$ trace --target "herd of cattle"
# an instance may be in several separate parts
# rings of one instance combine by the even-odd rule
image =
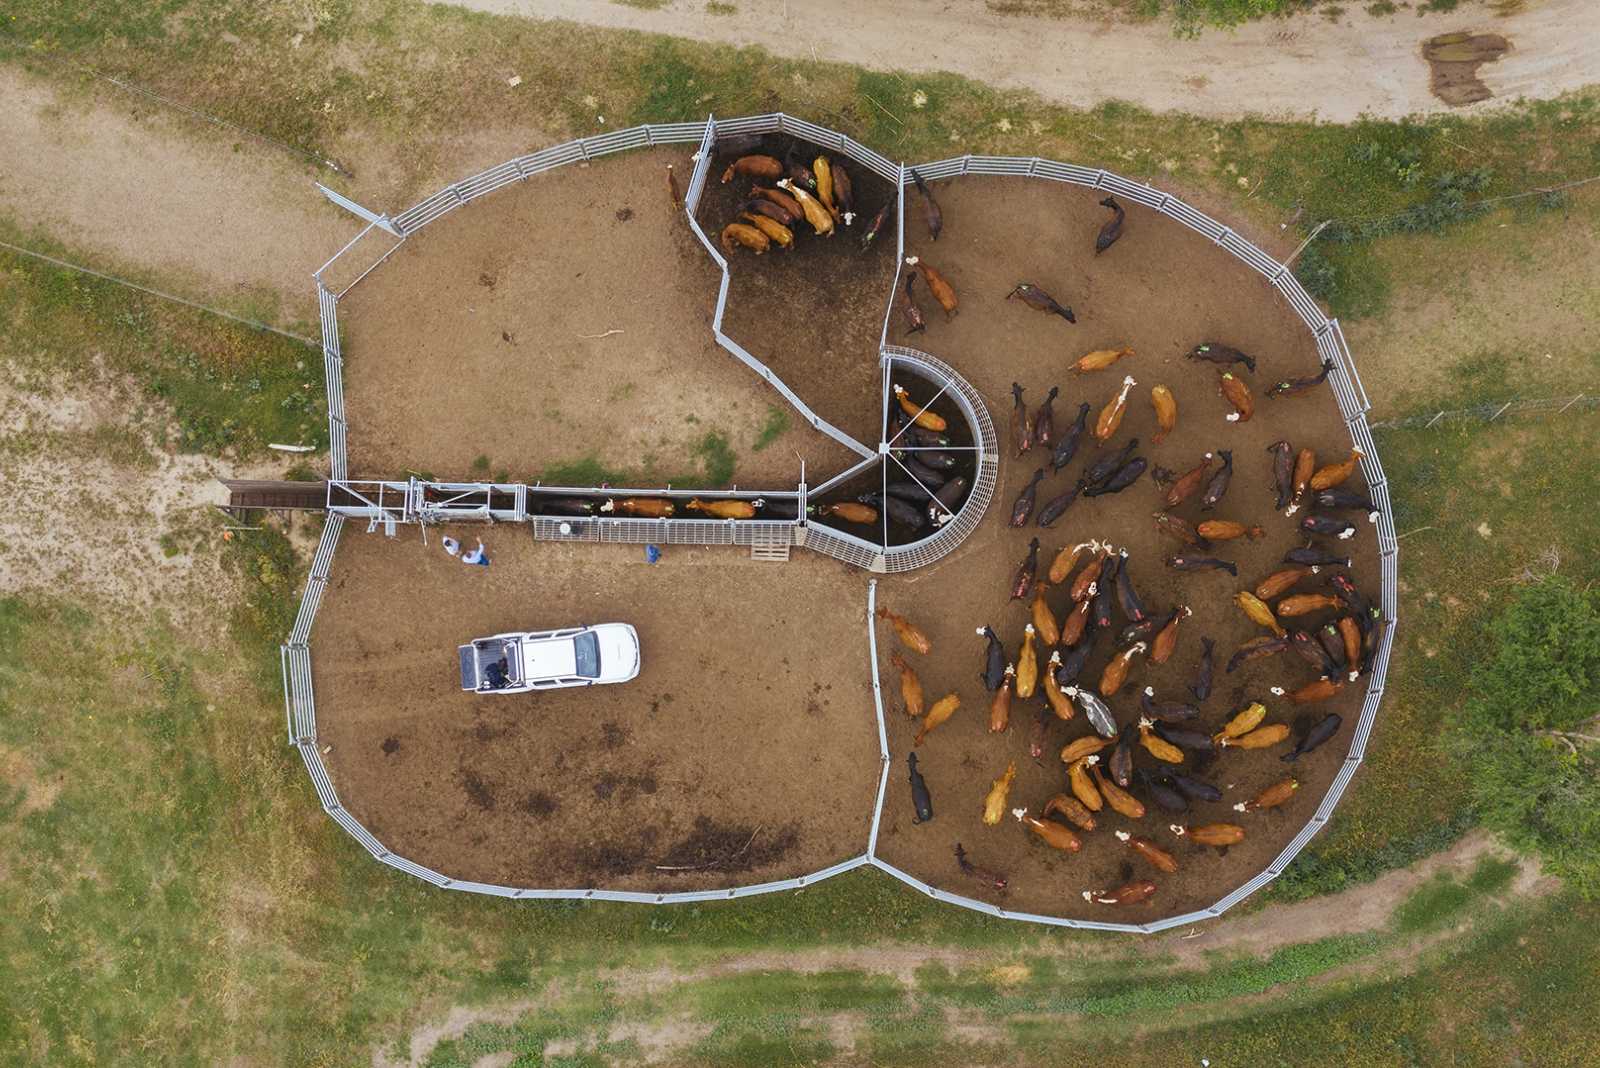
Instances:
[[[1061,547],[1041,576],[1039,539],[1035,536],[1009,587],[1010,598],[1030,601],[1029,620],[1015,646],[1009,646],[988,626],[978,629],[986,644],[980,673],[988,698],[989,732],[1009,731],[1015,701],[1040,701],[1031,723],[1030,753],[1041,757],[1050,722],[1084,719],[1090,730],[1061,749],[1067,789],[1038,804],[1012,809],[1013,817],[1049,848],[1074,853],[1107,808],[1133,822],[1147,819],[1148,804],[1180,818],[1197,802],[1221,802],[1224,790],[1185,769],[1197,755],[1287,747],[1280,759],[1290,764],[1336,736],[1343,723],[1337,712],[1320,717],[1293,743],[1289,724],[1269,721],[1267,705],[1253,700],[1205,727],[1215,668],[1215,642],[1202,636],[1187,692],[1179,700],[1159,700],[1149,685],[1139,691],[1137,715],[1119,715],[1112,706],[1139,660],[1163,665],[1178,652],[1189,605],[1151,612],[1138,594],[1128,551],[1094,539]],[[1274,685],[1269,693],[1296,706],[1325,702],[1370,669],[1380,631],[1380,614],[1345,571],[1351,559],[1310,542],[1287,551],[1282,567],[1234,595],[1235,605],[1264,631],[1230,652],[1223,671],[1231,674],[1244,664],[1291,650],[1310,670],[1310,679],[1292,689]],[[1179,572],[1236,566],[1217,557],[1192,555],[1237,538],[1262,538],[1262,529],[1226,519],[1187,520],[1178,511],[1191,502],[1207,512],[1225,503],[1233,475],[1231,452],[1219,449],[1181,477],[1155,467],[1156,528],[1185,546],[1165,564]],[[1279,441],[1269,450],[1278,504],[1289,518],[1309,502],[1319,508],[1295,524],[1303,534],[1348,537],[1358,528],[1334,512],[1373,509],[1366,497],[1339,488],[1354,472],[1359,454],[1319,467],[1312,452]],[[1064,494],[1035,509],[1042,467],[1014,502],[1010,525],[1051,527],[1076,497],[1121,492],[1138,483],[1146,468],[1135,441],[1087,466]],[[893,653],[904,714],[919,721],[914,750],[963,706],[959,692],[929,702],[908,655]],[[1047,402],[1039,411],[1013,422],[1018,454],[1036,444],[1049,449],[1056,469],[1070,462],[1086,414],[1056,440]],[[1169,823],[1170,834],[1224,850],[1247,836],[1242,823]],[[1178,860],[1150,834],[1116,833],[1132,852],[1163,875],[1178,872]],[[1299,785],[1291,773],[1232,807],[1243,814],[1290,803]],[[985,825],[1003,823],[1017,766],[1011,762],[982,801]],[[913,655],[930,656],[932,644],[916,624],[885,606],[878,611]],[[1147,901],[1158,889],[1151,879],[1136,879],[1114,890],[1085,892],[1086,898],[1106,905]],[[931,793],[912,752],[908,759],[916,823],[933,819]],[[1114,433],[1116,407],[1126,402],[1127,379],[1095,425],[1096,435]],[[961,868],[1002,890],[1006,879],[975,864],[958,844]],[[1097,645],[1111,648],[1097,679],[1084,676]]]
[[[1263,631],[1229,652],[1223,671],[1230,674],[1247,663],[1291,651],[1310,670],[1307,680],[1284,684],[1226,711],[1205,709],[1214,689],[1215,641],[1200,636],[1186,694],[1161,701],[1149,685],[1138,690],[1138,713],[1114,709],[1138,663],[1164,664],[1178,653],[1192,610],[1182,603],[1151,612],[1139,595],[1128,550],[1097,539],[1062,546],[1040,575],[1041,540],[1034,537],[1009,586],[1010,599],[1030,603],[1029,620],[1013,645],[985,625],[981,677],[987,696],[989,732],[1008,732],[1016,702],[1037,702],[1028,713],[1031,756],[1041,757],[1051,722],[1087,722],[1088,730],[1062,747],[1064,790],[1012,808],[1013,760],[982,799],[982,824],[999,827],[1009,815],[1045,848],[1075,854],[1112,812],[1132,826],[1114,835],[1155,878],[1176,875],[1181,864],[1161,836],[1222,850],[1246,840],[1245,822],[1191,818],[1193,807],[1225,801],[1225,792],[1194,767],[1260,758],[1272,749],[1288,765],[1337,736],[1343,724],[1337,712],[1305,718],[1297,739],[1288,723],[1273,721],[1264,700],[1282,699],[1298,707],[1328,701],[1370,669],[1378,646],[1382,616],[1347,574],[1352,559],[1317,538],[1348,539],[1360,528],[1345,515],[1354,510],[1375,522],[1374,504],[1363,494],[1343,488],[1359,468],[1360,450],[1330,464],[1284,440],[1267,449],[1274,507],[1293,523],[1301,542],[1284,554],[1281,567],[1232,597],[1241,613]],[[1024,386],[1014,382],[1009,445],[1018,459],[1036,448],[1044,457],[1011,506],[1009,526],[1051,529],[1078,501],[1153,485],[1155,529],[1178,544],[1164,565],[1176,573],[1221,570],[1237,578],[1237,564],[1216,554],[1233,540],[1265,538],[1264,528],[1225,517],[1235,471],[1231,449],[1208,450],[1184,473],[1169,471],[1139,454],[1138,438],[1113,446],[1137,382],[1127,374],[1098,409],[1083,402],[1070,422],[1056,419],[1054,386],[1036,408],[1028,406]],[[892,653],[904,714],[919,721],[908,762],[915,824],[934,819],[932,792],[914,751],[963,707],[958,691],[928,701],[912,660],[932,655],[931,641],[915,623],[885,606],[877,614],[892,626],[905,650]],[[1209,342],[1191,348],[1188,360],[1214,365],[1215,386],[1230,408],[1229,424],[1247,423],[1255,414],[1254,357],[1224,344]],[[946,278],[913,255],[899,302],[908,332],[927,329],[913,292],[918,276],[950,316],[958,301]],[[1240,815],[1291,805],[1301,784],[1288,772],[1230,808]],[[1083,890],[1084,900],[1111,906],[1148,902],[1159,888],[1154,878],[1132,878],[1119,887]],[[1072,309],[1032,282],[1020,282],[1005,298],[1076,323]],[[1173,389],[1159,383],[1148,391],[1160,442],[1178,427],[1179,406]],[[1134,355],[1128,346],[1088,352],[1071,365],[1079,376],[1093,376]],[[1327,381],[1331,365],[1312,376],[1276,381],[1265,393],[1269,399],[1304,393]],[[996,890],[1005,890],[1007,877],[978,863],[956,843],[959,869]],[[1096,256],[1120,238],[1127,216],[1113,198],[1100,202],[1115,213],[1095,237]],[[1070,466],[1090,438],[1098,452],[1056,492],[1040,486]],[[930,238],[944,230],[943,212],[915,173]],[[900,401],[915,428],[940,429],[902,395]],[[1086,670],[1098,646],[1108,655],[1096,678]],[[1165,830],[1144,829],[1154,807]]]

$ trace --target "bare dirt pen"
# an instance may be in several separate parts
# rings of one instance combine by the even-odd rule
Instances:
[[[864,850],[879,765],[865,630],[866,591],[859,575],[818,557],[797,558],[784,567],[753,563],[733,550],[672,548],[659,566],[646,565],[638,548],[538,544],[520,528],[453,530],[457,538],[487,537],[492,566],[469,568],[409,534],[393,540],[352,531],[342,540],[313,638],[319,732],[335,784],[349,809],[391,850],[454,877],[523,886],[671,890],[721,887],[801,875]],[[534,695],[480,696],[460,692],[454,646],[491,633],[614,620],[632,622],[641,636],[642,672],[632,683]],[[663,872],[656,865],[691,867],[693,871]]]
[[[550,468],[590,460],[589,468],[646,478],[707,481],[706,435],[722,433],[736,457],[731,479],[746,485],[794,486],[804,456],[812,473],[832,474],[854,455],[796,419],[782,397],[715,344],[709,327],[720,275],[666,192],[665,167],[672,162],[683,186],[688,181],[690,148],[660,148],[634,151],[558,169],[474,202],[425,228],[341,301],[351,469],[355,477],[393,478],[415,469],[442,479],[535,478]],[[776,404],[792,429],[762,441]]]
[[[893,767],[878,847],[884,859],[936,885],[1018,910],[1139,922],[1209,905],[1267,865],[1313,813],[1348,749],[1365,681],[1321,705],[1298,708],[1267,693],[1274,683],[1294,687],[1314,677],[1306,663],[1289,651],[1225,675],[1225,661],[1244,640],[1267,632],[1245,620],[1231,599],[1279,567],[1283,552],[1302,543],[1292,521],[1274,512],[1269,444],[1281,437],[1315,450],[1323,463],[1345,458],[1350,442],[1328,387],[1295,398],[1264,399],[1272,381],[1315,373],[1318,354],[1301,321],[1258,275],[1208,240],[1133,204],[1123,238],[1101,257],[1093,254],[1094,235],[1110,213],[1096,204],[1102,194],[1044,181],[973,177],[933,184],[947,227],[938,243],[928,240],[914,193],[908,203],[908,252],[923,256],[948,278],[962,299],[960,315],[948,322],[928,301],[929,328],[910,342],[950,362],[983,393],[1004,438],[1013,380],[1024,384],[1031,407],[1057,384],[1056,426],[1069,425],[1081,401],[1092,405],[1090,423],[1127,374],[1137,379],[1122,427],[1107,449],[1137,436],[1150,462],[1183,473],[1207,451],[1232,449],[1236,473],[1226,498],[1209,514],[1193,498],[1177,511],[1192,522],[1215,516],[1265,527],[1260,542],[1222,542],[1206,553],[1238,564],[1237,581],[1224,572],[1176,573],[1162,562],[1185,548],[1157,534],[1151,518],[1162,496],[1147,476],[1120,494],[1080,500],[1048,531],[1007,527],[1012,501],[1048,457],[1036,449],[1015,460],[1007,444],[993,511],[965,546],[938,565],[884,582],[878,598],[925,627],[935,646],[930,657],[911,657],[931,701],[955,690],[964,707],[917,750],[936,808],[933,822],[913,826],[905,759],[917,725],[894,708],[886,710]],[[1294,722],[1336,710],[1346,721],[1337,738],[1292,768],[1302,787],[1282,811],[1241,816],[1230,809],[1288,771],[1281,744],[1266,752],[1226,752],[1210,764],[1184,769],[1226,789],[1223,802],[1193,806],[1189,822],[1241,822],[1250,836],[1224,856],[1179,842],[1166,828],[1173,820],[1136,789],[1150,811],[1137,822],[1106,811],[1076,856],[1051,851],[1009,816],[996,828],[980,823],[984,795],[1012,760],[1019,770],[1007,807],[1038,808],[1067,784],[1058,754],[1064,743],[1090,732],[1081,714],[1065,725],[1051,717],[1043,758],[1029,759],[1029,736],[1044,699],[1014,702],[1006,735],[988,733],[989,696],[976,678],[985,649],[974,628],[991,623],[1015,658],[1031,602],[1008,602],[1010,581],[1034,534],[1042,537],[1041,574],[1059,547],[1096,538],[1129,548],[1132,577],[1148,612],[1162,616],[1179,602],[1192,606],[1173,657],[1162,667],[1137,660],[1121,693],[1107,701],[1122,724],[1137,717],[1140,688],[1152,684],[1159,700],[1185,700],[1205,635],[1216,640],[1216,687],[1202,707],[1201,727],[1212,730],[1253,699],[1269,706],[1268,722]],[[1256,394],[1257,415],[1245,424],[1227,423],[1213,365],[1186,361],[1182,355],[1206,340],[1228,343],[1258,357],[1258,373],[1244,376]],[[1354,581],[1374,599],[1379,587],[1374,529],[1358,514],[1358,535],[1329,545],[1355,557]],[[1130,877],[1155,878],[1160,890],[1148,904],[1117,910],[1085,904],[1080,891],[1118,886]],[[1118,829],[1153,838],[1176,855],[1184,868],[1172,877],[1156,873],[1111,836]],[[1020,281],[1032,281],[1074,308],[1077,325],[1000,298]],[[957,840],[980,862],[1009,876],[1009,892],[997,896],[957,870],[952,851]],[[1158,446],[1148,390],[1159,382],[1173,389],[1180,411],[1176,432]],[[1039,486],[1039,503],[1063,491],[1101,454],[1087,437],[1074,462]],[[1077,376],[1068,366],[1086,351],[1125,345],[1137,352],[1106,371]],[[897,706],[893,633],[880,629],[885,701]],[[1114,649],[1102,634],[1081,679],[1093,687]],[[1285,622],[1314,630],[1330,613]],[[1140,748],[1135,765],[1154,769],[1158,763]],[[1049,600],[1060,617],[1067,595],[1057,590]],[[1304,588],[1326,592],[1319,577]]]
[[[818,415],[871,447],[882,430],[880,373],[876,356],[889,289],[895,275],[894,188],[865,167],[831,155],[850,174],[857,216],[851,226],[837,225],[833,236],[815,236],[804,222],[796,223],[794,248],[756,256],[741,249],[730,257],[730,288],[723,331],[770,367]],[[727,223],[738,221],[738,204],[750,195],[751,180],[740,176],[723,185],[719,180],[725,167],[741,154],[759,152],[783,159],[789,153],[809,167],[822,149],[785,135],[773,134],[734,150],[720,148],[698,214],[702,226],[713,238]],[[874,243],[864,251],[859,239],[885,203],[890,212]]]

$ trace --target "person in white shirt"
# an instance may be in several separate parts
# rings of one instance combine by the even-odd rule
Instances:
[[[460,558],[463,563],[488,567],[490,562],[485,553],[483,543],[479,539],[476,548],[462,554]]]

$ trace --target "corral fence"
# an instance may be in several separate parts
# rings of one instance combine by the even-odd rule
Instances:
[[[723,273],[713,325],[718,343],[769,381],[817,428],[862,454],[863,462],[809,492],[815,493],[886,459],[888,440],[875,453],[816,416],[771,371],[720,331],[728,287],[727,263],[694,219],[717,137],[781,131],[842,153],[897,185],[897,254],[903,263],[906,168],[833,131],[779,113],[728,121],[644,126],[587,138],[521,157],[447,187],[392,220],[361,209],[368,226],[399,236],[398,242],[337,293],[324,284],[324,272],[361,240],[360,235],[316,273],[328,380],[332,468],[329,517],[293,631],[281,651],[289,738],[305,761],[325,810],[378,860],[441,887],[514,898],[581,899],[666,903],[719,900],[801,887],[870,864],[934,899],[1003,918],[1085,929],[1150,933],[1215,918],[1276,878],[1325,825],[1363,760],[1383,690],[1397,622],[1398,549],[1387,485],[1367,420],[1370,406],[1338,322],[1325,316],[1288,268],[1227,227],[1169,194],[1104,171],[1035,158],[963,156],[917,166],[924,181],[976,175],[1043,178],[1109,192],[1168,216],[1220,245],[1262,275],[1305,322],[1323,359],[1332,363],[1329,381],[1353,444],[1363,452],[1359,463],[1376,507],[1380,557],[1382,633],[1348,755],[1312,818],[1266,869],[1206,909],[1143,924],[1099,922],[1017,912],[938,889],[878,857],[876,847],[890,767],[873,621],[876,581],[868,585],[868,647],[881,762],[880,781],[865,853],[805,876],[761,884],[682,893],[512,888],[454,879],[392,854],[341,806],[317,747],[309,637],[345,514],[361,515],[392,530],[404,517],[419,486],[461,495],[462,512],[480,508],[495,520],[494,493],[518,488],[483,484],[357,483],[348,481],[337,301],[422,226],[486,193],[558,166],[630,148],[667,143],[698,142],[699,148],[684,205],[689,222]],[[982,398],[950,368],[927,354],[886,344],[893,292],[879,349],[886,383],[894,365],[911,367],[941,383],[973,421],[974,444],[987,449],[989,494],[998,475],[998,451]],[[813,524],[806,532],[806,544],[865,567],[887,548]],[[943,530],[906,549],[905,566],[879,570],[903,570],[936,560],[961,540],[940,541]],[[333,506],[334,482],[364,498],[348,514]],[[984,509],[965,508],[947,528],[969,515],[975,527]],[[973,495],[986,480],[982,455]],[[807,491],[802,481],[797,493],[802,503]],[[537,519],[559,524],[572,518]]]

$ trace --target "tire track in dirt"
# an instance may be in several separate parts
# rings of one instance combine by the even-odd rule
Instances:
[[[891,944],[768,951],[732,955],[709,952],[688,967],[611,968],[595,974],[619,1003],[648,1000],[684,983],[774,972],[807,974],[852,970],[890,978],[911,992],[918,988],[917,970],[934,964],[952,972],[987,969],[1000,987],[1025,982],[1032,972],[1024,957],[1080,967],[1134,956],[1149,961],[1151,978],[1209,967],[1218,955],[1261,958],[1292,945],[1383,930],[1395,910],[1420,887],[1445,871],[1462,877],[1483,857],[1514,858],[1519,868],[1510,885],[1495,900],[1533,900],[1549,895],[1560,885],[1531,859],[1514,856],[1485,832],[1473,832],[1450,849],[1346,891],[1291,904],[1274,904],[1243,915],[1130,942],[1126,938],[1042,935],[1038,940],[999,949]],[[409,1060],[393,1060],[381,1048],[372,1054],[374,1068],[422,1065],[438,1042],[460,1037],[475,1022],[509,1023],[550,1003],[551,991],[541,998],[486,1008],[454,1006],[442,1020],[417,1028],[408,1038]],[[1314,989],[1374,976],[1409,973],[1461,930],[1454,925],[1444,930],[1401,941],[1367,958],[1341,966],[1306,981]],[[672,1015],[612,1024],[611,1040],[633,1040],[650,1062],[667,1061],[707,1035],[708,1025],[690,1016]],[[970,1043],[1009,1043],[1011,1020],[997,1022],[979,1013],[953,1010],[945,1014],[947,1033]],[[869,1024],[863,1014],[842,1012],[808,1017],[808,1024],[826,1028],[834,1045],[847,1053]],[[1169,1020],[1171,1026],[1185,1026],[1270,1005],[1280,995],[1270,992],[1230,999],[1224,1012],[1211,1005]],[[570,1054],[579,1048],[574,1040],[563,1040],[548,1047],[545,1055]]]
[[[1430,89],[1430,70],[1421,53],[1423,41],[1446,32],[1490,30],[1509,39],[1512,50],[1479,72],[1491,95],[1473,110],[1520,97],[1550,98],[1600,81],[1600,6],[1589,0],[1547,0],[1498,17],[1483,9],[1429,14],[1406,10],[1384,17],[1353,13],[1334,21],[1317,14],[1266,19],[1180,41],[1166,20],[1131,23],[1088,18],[998,17],[978,0],[902,0],[741,3],[713,13],[700,0],[675,0],[657,5],[598,3],[588,0],[450,0],[473,10],[651,32],[738,46],[759,46],[776,55],[915,72],[951,72],[1001,88],[1031,90],[1050,102],[1089,108],[1114,98],[1157,111],[1177,110],[1214,119],[1256,114],[1350,122],[1364,115],[1390,119],[1452,109]]]
[[[310,274],[358,229],[358,221],[324,201],[311,184],[316,168],[290,163],[248,141],[235,153],[231,141],[185,120],[96,101],[76,102],[47,83],[9,67],[0,67],[0,160],[0,211],[25,228],[118,262],[136,264],[181,281],[185,295],[233,307],[244,299],[279,310],[280,320],[315,322],[317,310]]]

